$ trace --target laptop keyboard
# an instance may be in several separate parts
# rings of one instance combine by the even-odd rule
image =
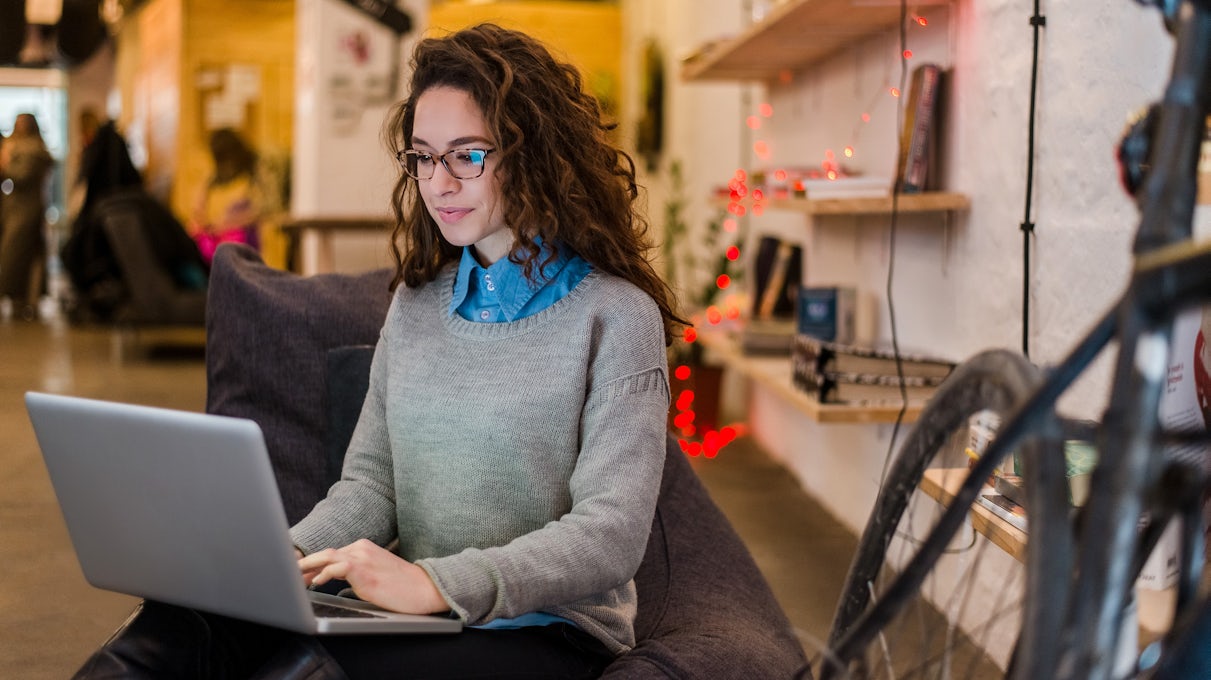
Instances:
[[[312,601],[311,603],[314,614],[320,618],[388,618],[381,615],[366,611],[337,606]]]

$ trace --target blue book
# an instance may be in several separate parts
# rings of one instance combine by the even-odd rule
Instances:
[[[800,286],[797,299],[796,329],[798,333],[815,337],[822,340],[841,343],[849,343],[853,341],[855,321],[855,289],[848,287],[816,287]]]

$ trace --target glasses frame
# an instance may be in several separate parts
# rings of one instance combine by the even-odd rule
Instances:
[[[442,154],[436,154],[415,149],[405,149],[396,153],[395,157],[406,175],[418,181],[425,181],[433,178],[433,173],[426,177],[421,177],[409,171],[407,158],[411,155],[420,156],[428,156],[440,162],[450,176],[459,180],[469,180],[476,179],[482,176],[486,169],[486,161],[489,154],[496,150],[471,147],[461,147],[449,150]],[[459,152],[478,152],[483,154],[483,159],[478,165],[480,171],[472,176],[461,176],[454,171],[447,162],[446,157]],[[432,168],[435,174],[437,164],[435,163]]]

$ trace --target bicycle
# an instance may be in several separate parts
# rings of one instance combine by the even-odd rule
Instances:
[[[970,604],[947,598],[944,614],[907,606],[921,594],[925,579],[943,566],[951,545],[960,560],[970,562],[972,549],[962,531],[982,486],[1012,449],[1021,457],[1029,521],[1023,583],[1005,587],[1006,601],[1020,588],[1020,602],[997,602],[983,608],[997,624],[1009,618],[1013,636],[1006,677],[1108,680],[1139,675],[1157,680],[1211,677],[1211,598],[1197,594],[1204,563],[1202,503],[1209,483],[1203,468],[1160,455],[1163,445],[1211,442],[1206,433],[1166,432],[1156,417],[1166,375],[1173,321],[1181,310],[1211,302],[1211,244],[1191,242],[1199,147],[1211,109],[1211,0],[1136,0],[1160,9],[1177,48],[1165,94],[1120,144],[1124,182],[1136,197],[1142,214],[1134,245],[1135,267],[1125,292],[1060,363],[1044,373],[1018,354],[1000,349],[981,353],[960,365],[930,400],[886,474],[840,598],[825,651],[805,672],[826,680],[839,677],[951,677],[956,667],[979,668],[988,629],[957,630],[951,619]],[[1070,508],[1063,448],[1075,425],[1056,412],[1057,399],[1113,340],[1119,343],[1108,406],[1093,437],[1098,453],[1087,502],[1076,512]],[[1158,649],[1142,662],[1131,647],[1119,646],[1135,581],[1170,519],[1180,519],[1180,565],[1173,623]],[[966,427],[970,415],[988,409],[1003,416],[1003,425],[920,542],[906,512],[929,466]],[[945,619],[944,635],[905,643],[891,629],[907,612],[920,628],[934,619]],[[892,544],[916,550],[901,562],[890,560]],[[979,582],[962,574],[948,598]],[[911,659],[892,659],[891,651],[906,646]],[[971,649],[955,653],[958,642]]]

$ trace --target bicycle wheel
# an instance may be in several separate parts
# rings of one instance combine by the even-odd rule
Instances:
[[[854,559],[835,615],[828,650],[818,662],[820,678],[1001,678],[1012,661],[1017,677],[1046,677],[1038,673],[1053,662],[1067,589],[1071,549],[1063,457],[1056,451],[1063,444],[1058,421],[1048,419],[1045,436],[1019,446],[1031,520],[1029,540],[1019,561],[975,532],[969,522],[955,531],[937,524],[948,505],[920,491],[928,469],[932,483],[947,474],[966,479],[966,458],[952,442],[965,434],[969,417],[985,409],[1007,418],[1042,381],[1040,372],[1020,355],[1000,349],[980,353],[957,368],[928,403],[888,471]],[[925,562],[904,570],[916,558]],[[971,505],[957,510],[965,516]]]

